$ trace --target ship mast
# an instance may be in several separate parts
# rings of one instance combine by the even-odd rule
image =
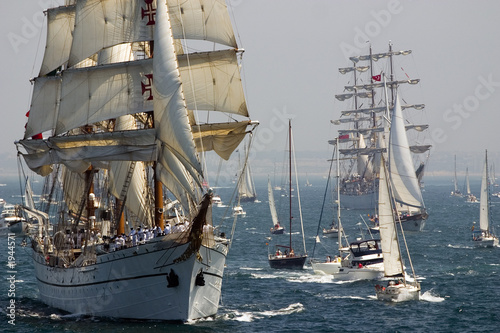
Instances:
[[[290,226],[289,230],[290,248],[290,253],[292,250],[292,200],[292,164],[291,159],[292,153],[291,148],[292,150],[291,133],[291,119],[289,119],[289,222]]]

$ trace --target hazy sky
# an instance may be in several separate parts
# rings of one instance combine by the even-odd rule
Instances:
[[[281,150],[285,142],[285,119],[293,114],[296,150],[328,150],[327,141],[335,136],[337,127],[330,124],[330,119],[337,119],[346,105],[335,100],[334,95],[342,92],[349,76],[339,75],[338,68],[351,65],[348,56],[368,53],[368,39],[375,53],[387,51],[388,42],[392,41],[394,50],[414,50],[394,67],[412,78],[421,78],[421,84],[408,98],[407,103],[426,103],[426,109],[421,118],[431,126],[427,141],[433,144],[433,155],[443,152],[471,152],[488,148],[492,153],[499,152],[497,129],[500,123],[500,46],[498,40],[500,29],[500,4],[499,0],[485,1],[396,1],[268,0],[230,0],[240,45],[245,49],[243,66],[246,93],[252,119],[259,120],[261,124],[256,136],[256,149],[262,151]],[[41,10],[62,1],[36,0],[2,1],[0,16],[2,50],[0,54],[2,70],[0,96],[3,123],[0,156],[15,156],[14,141],[22,137],[31,95],[30,78],[36,76],[43,53],[45,33],[41,33]]]

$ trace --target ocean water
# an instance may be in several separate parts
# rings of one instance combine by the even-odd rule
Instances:
[[[421,300],[394,304],[377,301],[375,296],[374,281],[338,282],[327,276],[315,275],[308,264],[302,271],[272,270],[267,262],[268,244],[288,242],[288,234],[270,237],[270,216],[267,200],[267,187],[264,182],[256,186],[261,203],[243,203],[247,216],[238,220],[233,245],[228,256],[223,285],[221,305],[217,317],[184,324],[176,324],[148,321],[117,320],[72,315],[49,307],[38,300],[37,289],[30,258],[30,248],[21,246],[22,238],[16,238],[15,253],[15,297],[9,296],[10,276],[7,260],[9,250],[7,236],[0,236],[0,262],[2,266],[0,284],[0,332],[275,332],[500,332],[500,249],[473,249],[470,228],[479,215],[479,204],[466,204],[463,199],[449,197],[452,185],[449,180],[427,178],[424,196],[430,216],[423,232],[406,234],[416,273],[422,285]],[[325,188],[325,181],[310,179],[314,186],[300,189],[307,249],[311,257],[314,246]],[[344,224],[351,241],[359,235],[360,212],[364,217],[368,212],[344,210],[342,214]],[[18,182],[0,180],[0,197],[11,203],[20,202]],[[314,257],[323,259],[329,251],[335,252],[337,240],[321,238],[321,243],[316,244]],[[494,224],[500,232],[500,219],[494,219],[500,211],[500,199],[494,197],[492,208]],[[233,219],[222,217],[226,209],[214,207],[215,225],[221,221],[231,224]],[[15,325],[10,325],[7,308],[11,299],[15,300]],[[321,226],[327,226],[334,213],[330,205],[326,205]],[[233,190],[229,188],[219,188],[218,192],[224,201],[228,201]],[[472,183],[473,192],[478,193],[479,184]],[[295,226],[291,236],[299,237]],[[275,192],[278,204],[283,197]],[[299,220],[299,214],[294,212],[294,222]]]

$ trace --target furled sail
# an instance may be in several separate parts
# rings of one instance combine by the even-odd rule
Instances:
[[[373,83],[360,85],[348,86],[344,86],[345,90],[350,91],[357,91],[362,89],[367,90],[371,90],[375,88],[384,88],[384,86],[386,86],[390,88],[395,88],[402,84],[408,83],[409,84],[418,84],[420,81],[420,79],[407,79],[409,80],[404,80],[392,81]]]
[[[375,54],[367,55],[355,56],[348,58],[355,63],[359,62],[360,61],[366,61],[370,60],[377,61],[384,58],[387,58],[394,55],[398,56],[399,55],[408,55],[412,53],[412,51],[410,50],[406,50],[402,51],[393,51]]]
[[[389,139],[389,169],[395,197],[398,202],[415,207],[424,207],[423,199],[415,172],[410,151],[400,104],[399,96],[396,96],[396,100],[391,120],[391,125]]]

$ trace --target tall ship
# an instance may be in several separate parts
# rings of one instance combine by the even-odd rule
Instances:
[[[239,68],[243,50],[238,48],[225,0],[169,0],[159,1],[77,0],[47,10],[47,39],[40,73],[33,81],[33,95],[24,137],[16,143],[19,154],[30,169],[46,178],[44,200],[46,206],[31,214],[38,217],[41,225],[31,237],[33,263],[41,301],[55,308],[77,314],[118,318],[186,321],[213,316],[218,312],[229,240],[222,233],[215,234],[212,219],[210,189],[204,189],[204,156],[212,151],[227,160],[243,139],[259,123],[250,120],[243,91]]]
[[[340,74],[352,76],[342,94],[335,95],[336,99],[348,105],[340,113],[340,118],[331,122],[342,127],[337,131],[341,146],[340,152],[342,162],[341,169],[340,198],[343,208],[352,209],[370,209],[376,206],[378,193],[379,162],[381,153],[387,151],[388,136],[391,116],[397,93],[406,92],[406,87],[419,84],[420,79],[412,78],[399,66],[404,77],[396,78],[395,64],[397,59],[411,54],[412,50],[394,51],[390,42],[388,52],[378,53],[373,53],[371,46],[367,55],[349,57],[353,65],[339,69]],[[411,140],[409,148],[412,153],[415,173],[419,186],[423,186],[422,179],[430,145],[423,143],[426,139],[421,137],[420,132],[424,132],[429,126],[424,124],[414,124],[410,122],[410,114],[424,109],[425,104],[409,104],[405,102],[400,106],[404,113],[404,125]],[[330,144],[335,144],[334,140],[330,140]]]

